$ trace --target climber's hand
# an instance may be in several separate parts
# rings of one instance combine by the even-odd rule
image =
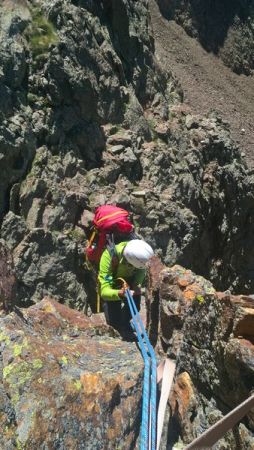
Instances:
[[[125,288],[121,288],[118,292],[118,296],[121,298],[124,298],[125,296]]]

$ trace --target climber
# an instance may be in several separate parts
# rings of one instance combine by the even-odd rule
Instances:
[[[125,293],[120,277],[128,283],[138,310],[140,310],[141,294],[141,287],[144,281],[146,272],[146,265],[149,260],[154,254],[153,249],[146,242],[139,239],[135,239],[127,242],[121,242],[114,246],[114,255],[110,254],[109,249],[104,250],[100,260],[99,271],[98,277],[99,281],[100,295],[103,302],[103,308],[107,323],[119,331],[122,336],[127,334],[131,331],[130,322],[131,316],[127,302],[125,300]]]

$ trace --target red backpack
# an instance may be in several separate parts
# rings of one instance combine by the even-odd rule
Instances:
[[[130,239],[130,234],[134,231],[134,227],[129,220],[129,213],[124,209],[111,205],[103,205],[96,209],[93,221],[93,231],[87,246],[85,250],[87,259],[91,263],[99,264],[100,258],[103,251],[107,246],[112,258],[114,255],[115,240],[114,237],[117,236],[118,240],[121,241]]]

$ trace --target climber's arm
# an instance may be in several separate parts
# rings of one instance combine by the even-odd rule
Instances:
[[[107,301],[111,301],[120,300],[119,293],[121,294],[121,290],[120,290],[113,288],[113,281],[114,283],[113,277],[111,259],[111,257],[108,250],[105,250],[102,255],[101,258],[99,268],[99,273],[98,277],[100,286],[100,294],[103,300]]]

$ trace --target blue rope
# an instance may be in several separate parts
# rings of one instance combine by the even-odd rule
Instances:
[[[136,307],[135,303],[130,293],[127,292],[130,290],[126,290],[126,297],[133,321],[134,326],[137,333],[138,340],[142,356],[144,360],[144,368],[143,391],[142,413],[141,434],[141,441],[140,450],[148,450],[149,434],[149,408],[150,386],[150,359],[148,355],[147,350],[143,341],[137,321],[136,315],[134,311],[134,306]]]
[[[157,417],[156,413],[157,409],[157,364],[154,350],[150,342],[135,303],[129,289],[126,289],[126,296],[130,310],[135,330],[136,331],[140,348],[145,364],[144,373],[143,396],[141,432],[141,443],[140,450],[148,450],[146,449],[156,450],[156,435]],[[149,425],[151,422],[151,437],[149,434]],[[150,411],[151,413],[151,421],[150,418]],[[152,445],[149,447],[149,442]]]

